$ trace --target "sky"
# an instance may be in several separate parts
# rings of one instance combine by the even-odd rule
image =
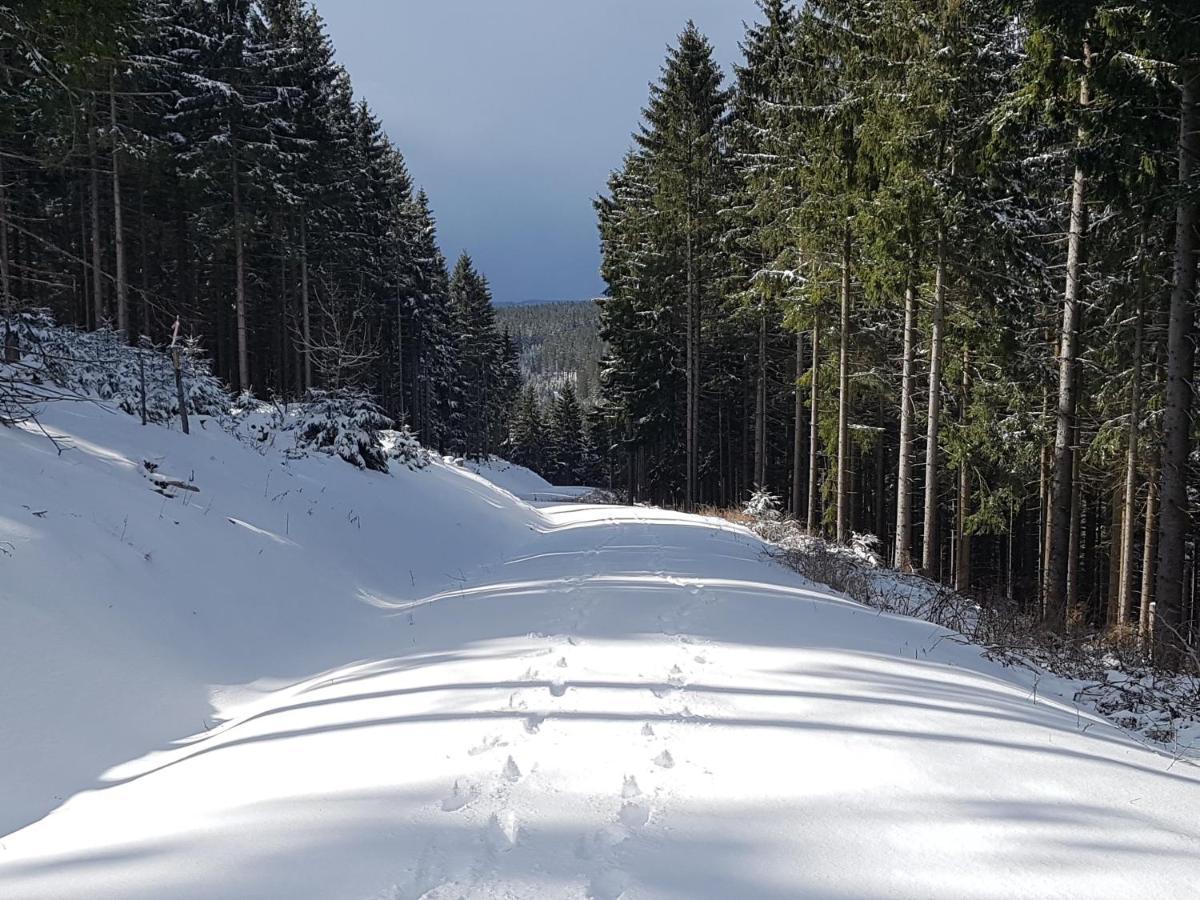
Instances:
[[[491,282],[496,302],[591,298],[603,293],[593,201],[631,144],[651,82],[657,78],[666,53],[690,17],[709,38],[729,79],[743,33],[742,22],[756,17],[755,0],[316,0],[341,62],[349,71],[357,93],[368,101],[405,158],[416,183],[428,191],[438,222],[441,245],[451,264],[466,249]]]

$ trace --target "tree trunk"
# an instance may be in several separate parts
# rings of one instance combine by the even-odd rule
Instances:
[[[685,509],[694,510],[697,499],[698,442],[696,409],[699,386],[698,381],[698,327],[699,309],[692,230],[690,220],[687,225],[686,256],[687,301],[686,308],[686,464]]]
[[[915,411],[914,404],[914,381],[915,327],[917,308],[916,293],[910,273],[905,291],[905,311],[903,339],[902,383],[901,387],[897,484],[896,530],[894,560],[895,567],[902,572],[912,572],[912,451]]]
[[[1076,361],[1082,312],[1081,285],[1084,243],[1088,225],[1085,201],[1087,180],[1081,157],[1077,155],[1074,173],[1062,323],[1060,336],[1057,422],[1050,501],[1044,613],[1046,626],[1055,631],[1065,630],[1068,611],[1068,573],[1070,557],[1072,491],[1074,476],[1072,436],[1075,430],[1077,365]],[[1087,107],[1089,100],[1088,74],[1080,78],[1080,107]],[[1077,154],[1085,144],[1086,134],[1080,127]],[[1085,65],[1090,69],[1090,49],[1084,44]]]
[[[808,487],[808,495],[807,528],[810,533],[816,533],[820,526],[819,455],[819,400],[820,328],[819,311],[814,311],[814,322],[812,330],[811,351],[810,417]]]
[[[970,514],[972,484],[968,460],[964,458],[961,462],[959,468],[957,523],[957,538],[955,564],[955,589],[960,593],[966,593],[970,590],[972,541],[967,528],[967,520]],[[967,407],[970,388],[969,365],[970,357],[969,350],[964,348],[963,353],[962,392],[962,407],[960,413],[960,420],[965,427],[967,417]]]
[[[944,226],[939,224],[937,232],[934,309],[931,332],[926,447],[925,501],[922,568],[927,577],[936,579],[939,575],[940,553],[937,524],[939,483],[938,454],[941,402],[941,375],[943,360],[943,338],[945,311],[946,273]]]
[[[837,543],[846,543],[850,536],[849,505],[849,465],[850,461],[849,442],[849,406],[850,402],[849,371],[850,309],[850,268],[851,238],[848,226],[843,235],[841,275],[841,304],[839,338],[839,397],[838,420],[836,536]]]
[[[397,295],[396,337],[397,399],[396,407],[398,412],[397,427],[403,427],[406,421],[407,413],[407,408],[405,392],[404,363],[404,325],[403,304],[400,296]]]
[[[16,363],[20,357],[17,334],[11,330],[11,323],[16,311],[10,277],[9,246],[9,233],[6,176],[4,169],[4,158],[0,154],[0,295],[2,295],[3,311],[6,321],[3,339],[3,362],[8,363]]]
[[[1078,605],[1080,547],[1081,543],[1081,518],[1082,514],[1081,499],[1081,486],[1078,478],[1073,478],[1070,487],[1069,528],[1067,551],[1067,582],[1065,599],[1068,620],[1075,615]]]
[[[767,488],[766,478],[767,382],[767,318],[765,310],[760,311],[755,412],[754,479],[756,488]]]
[[[1130,393],[1130,404],[1122,501],[1123,511],[1118,569],[1119,575],[1116,603],[1115,623],[1123,627],[1130,619],[1134,581],[1134,542],[1136,515],[1137,463],[1141,409],[1140,395],[1142,350],[1144,329],[1143,312],[1143,295],[1144,277],[1139,277],[1135,316],[1135,333]]]
[[[104,324],[105,312],[101,259],[100,210],[100,199],[97,142],[97,128],[94,121],[88,131],[88,137],[90,162],[91,225],[93,308],[94,327],[98,329]]]
[[[115,88],[115,72],[110,76],[110,111],[112,134],[112,185],[117,317],[117,331],[125,341],[130,341],[129,325],[128,291],[119,159],[120,159],[117,106]]]
[[[303,387],[306,391],[313,388],[312,357],[311,313],[307,246],[306,215],[302,212],[300,220],[301,299],[303,355]]]
[[[247,337],[245,273],[245,258],[241,211],[240,178],[236,156],[232,162],[233,225],[235,246],[236,286],[236,333],[239,391],[250,391],[250,375]]]
[[[799,522],[804,508],[804,465],[805,439],[804,400],[800,385],[800,379],[803,373],[803,332],[798,330],[796,334],[795,351],[794,412],[793,459],[791,508],[793,517]]]
[[[1155,600],[1158,620],[1152,624],[1158,660],[1170,665],[1182,650],[1182,634],[1186,538],[1190,528],[1187,485],[1195,348],[1191,337],[1194,326],[1197,270],[1197,229],[1200,212],[1192,183],[1200,155],[1200,64],[1192,63],[1182,68],[1181,79],[1179,182],[1181,191],[1177,207],[1176,242],[1167,345],[1166,382],[1163,411],[1159,528]]]
[[[1152,470],[1148,475],[1148,488],[1144,519],[1142,569],[1140,586],[1139,611],[1139,643],[1144,650],[1151,636],[1151,625],[1150,608],[1154,600],[1155,576],[1155,565],[1157,553],[1158,521],[1158,488],[1157,473]]]

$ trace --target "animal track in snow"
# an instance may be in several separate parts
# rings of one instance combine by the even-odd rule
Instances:
[[[622,792],[622,798],[628,800],[640,796],[642,793],[638,784],[635,776],[625,776]]]
[[[568,668],[568,662],[566,657],[561,657],[556,664],[557,667],[562,668]]]
[[[647,722],[643,726],[641,730],[641,735],[646,737],[650,737],[654,736],[655,732],[651,724]]]
[[[653,763],[657,766],[667,769],[673,768],[675,764],[673,757],[669,750],[663,750],[659,755],[654,758]]]
[[[562,678],[555,678],[550,684],[549,689],[552,696],[557,697],[562,697],[566,692],[567,686]]]
[[[534,734],[538,733],[542,724],[544,723],[546,716],[538,714],[531,714],[524,719],[524,727],[527,733]]]

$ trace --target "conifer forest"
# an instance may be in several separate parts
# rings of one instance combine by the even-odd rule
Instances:
[[[887,561],[975,594],[1021,599],[1058,630],[1074,622],[1150,633],[1154,605],[1165,632],[1188,644],[1197,630],[1196,433],[1193,399],[1200,124],[1200,14],[1191,3],[869,0],[763,0],[741,43],[743,61],[726,76],[705,36],[689,23],[667,55],[627,154],[596,201],[605,284],[597,337],[567,346],[571,372],[601,373],[580,402],[554,388],[522,391],[518,342],[497,324],[486,277],[465,254],[450,268],[440,253],[430,204],[365,100],[357,100],[317,12],[299,0],[109,0],[98,3],[19,4],[1,12],[6,37],[0,163],[0,288],[6,313],[47,308],[58,321],[166,346],[177,322],[232,389],[285,400],[314,389],[363,391],[427,445],[466,456],[505,452],[558,479],[599,481],[633,499],[688,508],[737,506],[756,489],[771,491],[806,528],[846,543],[856,533],[875,535]],[[547,438],[556,420],[571,433]]]
[[[1200,404],[1196,391],[1200,254],[1200,0],[0,0],[0,897],[27,900],[998,900],[1183,900],[1200,886]]]
[[[1074,625],[1149,633],[1153,608],[1164,641],[1193,643],[1197,626],[1197,465],[1194,387],[1200,140],[1200,7],[1190,2],[923,2],[919,0],[764,0],[741,45],[744,61],[725,77],[703,33],[685,28],[650,91],[640,129],[597,204],[608,293],[600,323],[607,346],[599,411],[610,439],[615,480],[635,497],[687,506],[736,504],[757,486],[774,492],[807,528],[846,542],[856,533],[873,534],[888,561],[979,596],[1015,599],[1057,631]]]

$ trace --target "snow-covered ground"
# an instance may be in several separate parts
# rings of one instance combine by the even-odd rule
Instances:
[[[583,486],[555,486],[530,469],[493,456],[485,462],[466,460],[461,463],[463,467],[522,499],[535,504],[572,502],[595,492],[595,488]]]
[[[483,473],[437,462],[421,471],[361,472],[334,458],[289,459],[239,443],[210,423],[188,437],[85,405],[56,405],[44,423],[72,445],[61,455],[37,434],[0,429],[0,835],[0,898],[424,898],[1187,897],[1200,881],[1200,772],[1035,686],[1035,673],[1001,668],[931,624],[869,611],[766,560],[758,537],[724,522],[647,509],[526,503],[542,489],[517,472]],[[142,462],[199,489],[158,493]]]

